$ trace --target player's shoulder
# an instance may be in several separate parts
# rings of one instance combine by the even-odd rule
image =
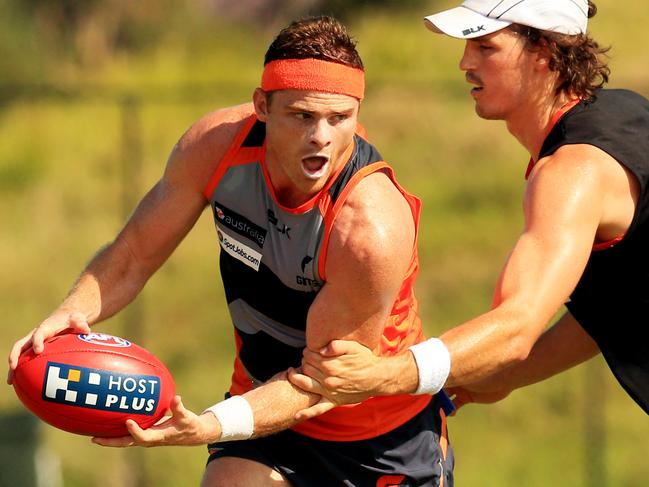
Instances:
[[[624,169],[613,157],[603,150],[593,145],[587,144],[568,144],[560,147],[552,154],[545,157],[539,161],[538,168],[532,173],[531,182],[546,182],[553,185],[558,181],[569,181],[576,182],[581,181],[602,182],[616,173],[623,173]]]
[[[210,157],[226,151],[235,136],[254,112],[252,104],[248,103],[229,107],[213,111],[205,115],[192,124],[179,140],[176,146],[176,150],[191,154],[206,155]]]
[[[356,208],[361,208],[372,213],[377,212],[381,212],[386,209],[396,209],[407,206],[405,198],[391,177],[384,170],[377,170],[359,179],[345,201],[345,206]]]
[[[237,135],[254,112],[253,105],[249,103],[216,110],[205,115],[192,124],[180,138],[173,149],[167,165],[167,173],[171,176],[177,176],[181,178],[189,178],[205,185]]]
[[[562,211],[568,212],[578,208],[598,209],[608,197],[622,193],[629,188],[629,180],[624,167],[603,150],[588,144],[563,145],[554,153],[541,159],[529,178],[524,197],[524,207],[528,209],[541,205],[547,210],[552,201],[558,202],[557,212]]]

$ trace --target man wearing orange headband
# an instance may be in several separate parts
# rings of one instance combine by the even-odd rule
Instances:
[[[213,213],[220,250],[220,269],[234,329],[236,355],[229,397],[197,415],[185,408],[177,395],[172,405],[172,418],[145,431],[129,420],[130,437],[95,439],[96,444],[114,447],[210,444],[210,457],[203,480],[203,486],[389,486],[452,486],[453,455],[447,440],[443,398],[438,395],[399,395],[371,399],[298,423],[296,413],[319,402],[320,396],[298,389],[287,380],[287,368],[299,366],[305,346],[316,351],[333,339],[353,339],[382,355],[394,355],[424,340],[413,289],[418,268],[417,235],[420,202],[401,187],[375,148],[358,134],[357,116],[364,93],[364,69],[354,44],[341,24],[329,17],[297,21],[282,31],[267,50],[261,87],[254,91],[252,103],[218,110],[197,121],[176,144],[162,178],[145,197],[119,236],[92,260],[62,305],[32,332],[16,343],[9,359],[13,370],[20,352],[30,347],[40,354],[44,339],[63,332],[89,332],[89,326],[119,311],[134,298],[150,276],[162,265],[208,205]]]

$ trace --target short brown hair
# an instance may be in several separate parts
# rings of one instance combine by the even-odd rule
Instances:
[[[279,59],[307,59],[311,58],[334,62],[363,70],[363,63],[356,49],[356,42],[351,38],[346,29],[338,20],[329,16],[316,16],[295,21],[281,31],[271,44],[265,55],[264,65]]]
[[[574,35],[569,35],[546,31],[518,24],[513,24],[510,29],[525,38],[530,49],[538,49],[542,43],[547,45],[551,56],[550,69],[559,73],[561,82],[557,88],[557,94],[563,92],[578,96],[584,99],[592,97],[596,91],[609,81],[610,69],[607,64],[602,58],[609,49],[608,47],[602,47],[586,33]],[[597,8],[593,1],[588,1],[589,8],[588,17],[592,18],[597,12]]]

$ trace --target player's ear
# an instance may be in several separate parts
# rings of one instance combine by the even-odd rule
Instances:
[[[541,39],[538,45],[538,49],[534,51],[536,56],[535,61],[537,66],[543,69],[549,69],[550,63],[552,58],[549,45],[545,39]]]
[[[270,98],[268,94],[260,88],[256,88],[253,94],[253,103],[256,114],[258,119],[263,122],[266,122],[268,114],[270,102]]]

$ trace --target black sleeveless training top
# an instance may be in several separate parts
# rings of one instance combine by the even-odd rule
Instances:
[[[547,137],[541,150],[540,158],[550,155],[563,145],[574,144],[588,144],[603,150],[631,172],[639,182],[640,192],[633,220],[623,239],[618,243],[603,250],[593,251],[582,276],[566,305],[574,317],[597,343],[616,378],[631,397],[649,414],[649,291],[649,101],[636,93],[626,90],[605,89],[597,92],[595,97],[581,102],[563,116]]]

